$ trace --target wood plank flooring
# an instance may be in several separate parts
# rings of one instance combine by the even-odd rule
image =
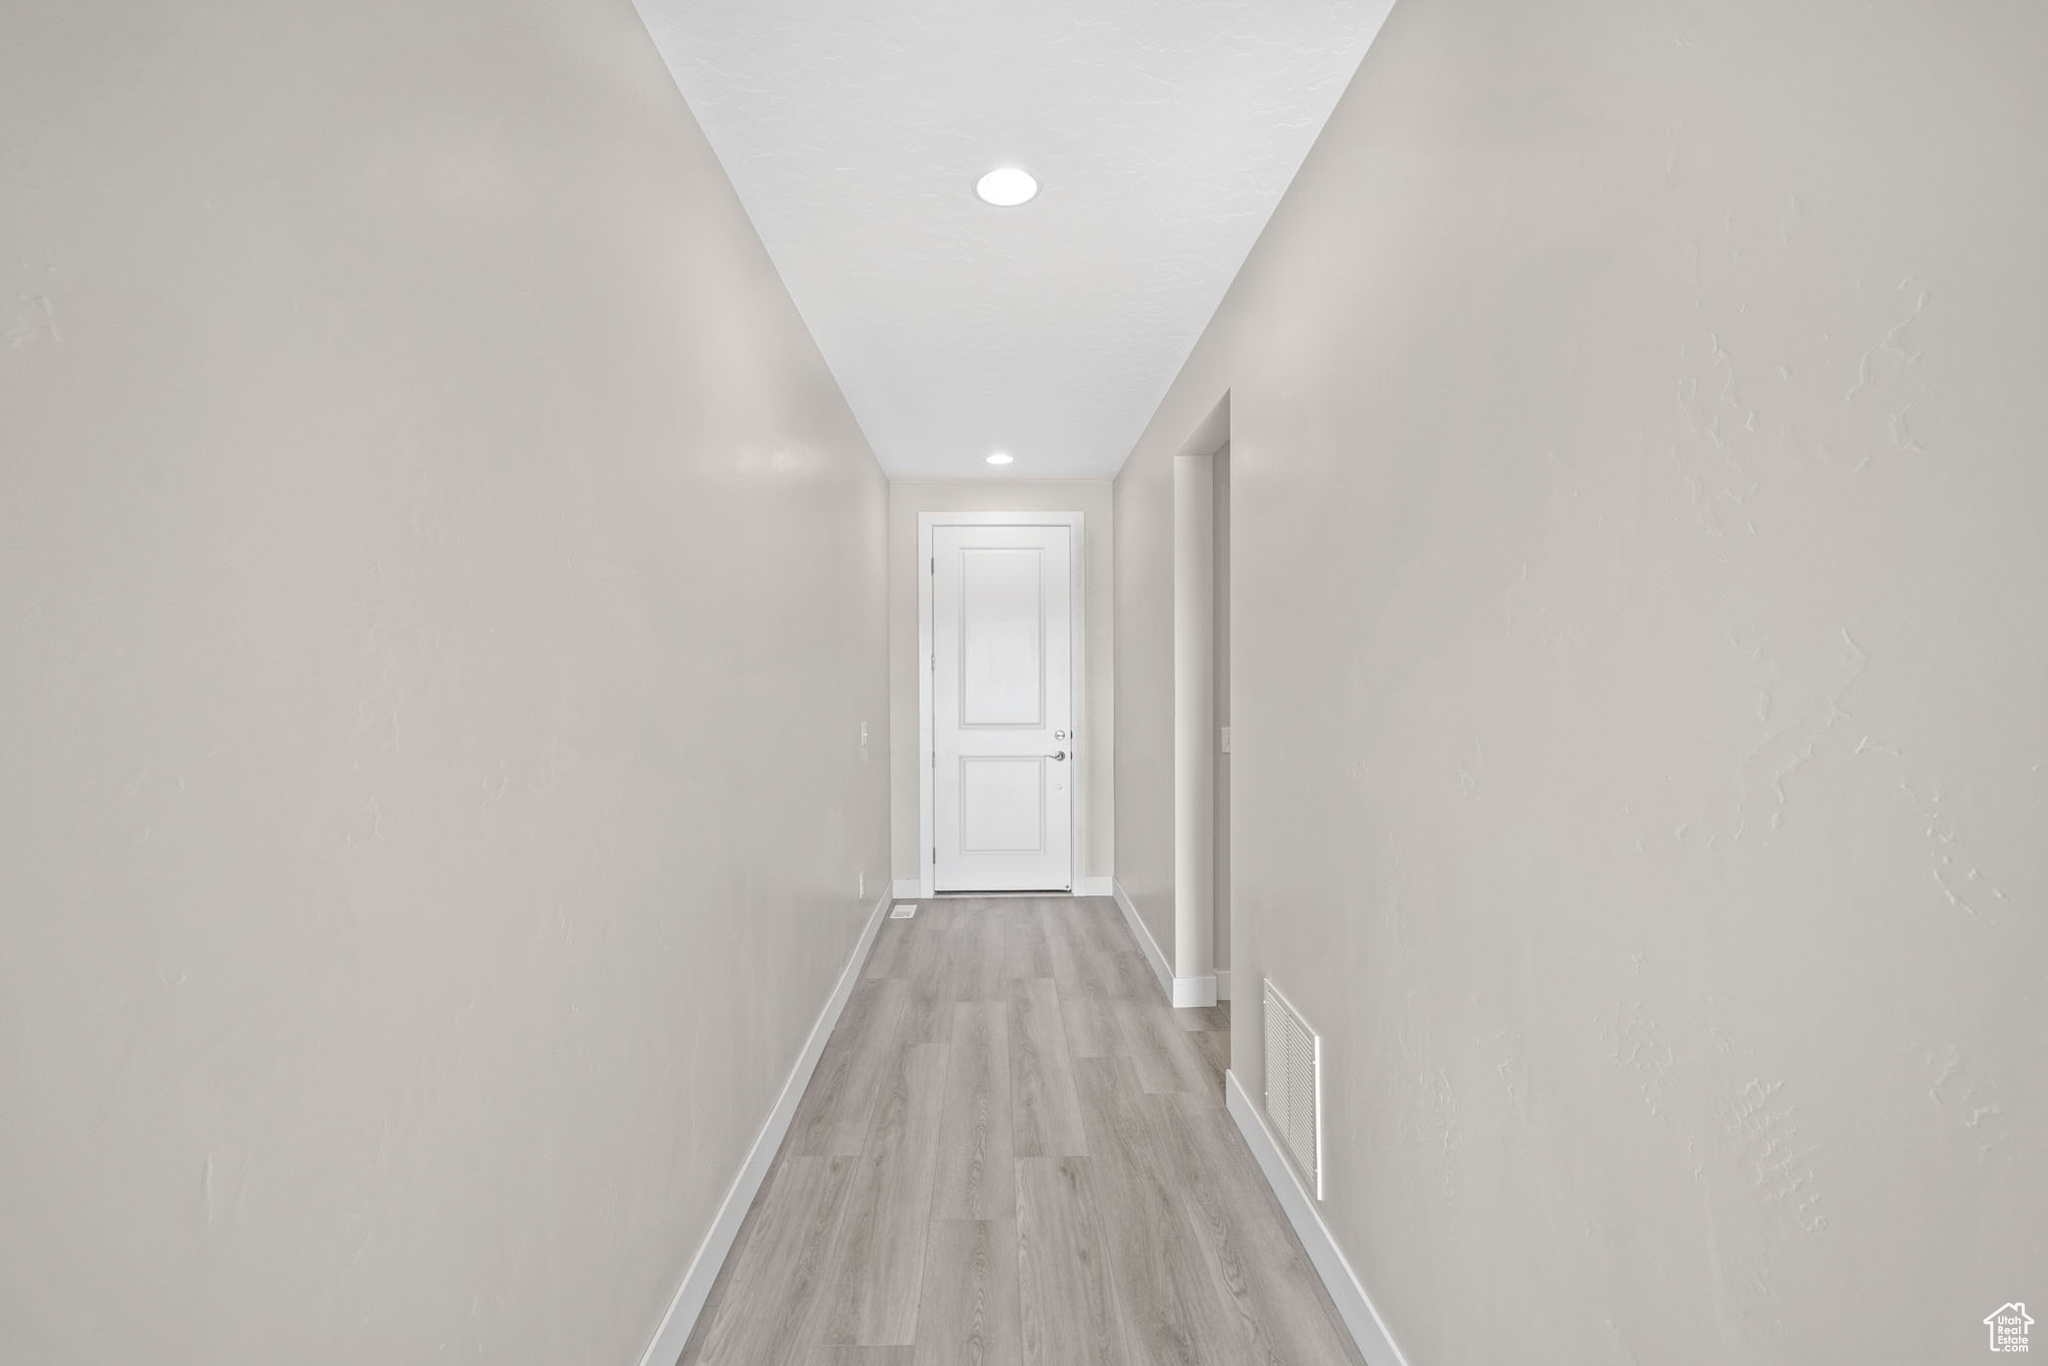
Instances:
[[[677,1366],[1321,1366],[1363,1366],[1309,1262],[1222,1105],[1228,1057],[1229,1007],[1173,1011],[1109,898],[953,898],[921,903],[914,919],[886,921],[780,1151]]]

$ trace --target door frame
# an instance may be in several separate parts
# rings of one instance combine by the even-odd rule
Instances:
[[[1078,730],[1089,727],[1093,745],[1093,719],[1087,715],[1083,694],[1086,590],[1083,575],[1083,513],[1075,512],[920,512],[918,518],[918,557],[926,566],[918,571],[919,691],[919,833],[918,862],[919,900],[935,896],[934,766],[935,760],[933,669],[935,646],[934,595],[935,557],[933,531],[941,526],[1060,526],[1069,529],[1069,571],[1070,691],[1075,719],[1076,756],[1070,817],[1070,882],[1077,890],[1082,885],[1078,870],[1086,792],[1078,750]]]

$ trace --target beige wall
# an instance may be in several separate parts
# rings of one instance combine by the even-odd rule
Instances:
[[[1115,863],[1113,782],[1115,759],[1113,691],[1114,545],[1110,482],[1013,479],[894,481],[889,486],[888,554],[892,840],[894,878],[914,881],[919,875],[918,517],[923,512],[1080,512],[1083,516],[1083,633],[1075,656],[1083,687],[1076,701],[1080,737],[1076,855],[1079,877],[1110,877]]]
[[[754,234],[627,0],[373,0],[341,6],[135,3],[13,6],[0,49],[0,731],[0,1361],[30,1363],[636,1362],[860,932],[855,876],[887,873],[884,480]]]
[[[2048,191],[2027,150],[2048,121],[2048,8],[1983,0],[1938,7],[1854,2],[1403,0],[1118,482],[1119,872],[1153,866],[1172,811],[1157,771],[1170,684],[1170,458],[1227,390],[1232,420],[1234,965],[1240,1002],[1270,973],[1326,1037],[1327,1222],[1414,1364],[1957,1362],[1983,1350],[1982,1316],[2041,1282],[2048,1167],[2041,1160],[2048,884],[2048,537],[2048,268],[2038,242]],[[1259,1013],[1236,1012],[1235,1070],[1260,1095]]]

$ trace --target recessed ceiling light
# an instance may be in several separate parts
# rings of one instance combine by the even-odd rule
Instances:
[[[1012,463],[1013,457],[1006,453],[995,453],[986,457],[986,462],[992,465],[1006,465]]]
[[[985,202],[1000,207],[1020,206],[1035,197],[1039,188],[1037,179],[1024,170],[1014,167],[1002,167],[990,171],[979,179],[975,187],[976,194]]]

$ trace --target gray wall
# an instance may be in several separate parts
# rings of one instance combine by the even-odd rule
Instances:
[[[1327,1039],[1328,1224],[1415,1366],[1508,1362],[1766,1363],[1962,1360],[1983,1349],[1982,1316],[2040,1282],[2048,1177],[2041,1151],[2048,828],[2048,459],[2048,277],[2039,241],[2048,195],[2032,146],[2048,123],[2048,8],[1984,0],[1939,7],[1857,2],[1403,0],[1118,481],[1119,865],[1154,881],[1170,819],[1170,458],[1227,390],[1232,412],[1234,970],[1241,1004],[1271,975]],[[1259,1012],[1236,1011],[1234,1070],[1261,1095]]]
[[[919,876],[919,731],[918,520],[923,512],[1079,512],[1083,514],[1081,592],[1084,622],[1075,653],[1082,689],[1077,697],[1078,757],[1076,875],[1109,878],[1115,865],[1113,780],[1115,760],[1114,668],[1114,532],[1111,513],[1112,484],[1105,480],[968,479],[894,481],[889,488],[889,597],[893,877],[913,881]]]
[[[1115,876],[1169,964],[1174,962],[1173,535],[1174,531],[1172,449],[1162,450],[1159,458],[1129,460],[1114,483],[1116,632],[1115,637],[1115,706],[1120,723],[1115,771]]]
[[[11,5],[0,50],[0,766],[0,1360],[43,1363],[635,1362],[704,1234],[858,937],[857,872],[878,896],[888,863],[884,479],[721,172],[626,0],[374,0],[339,6],[159,3]]]

